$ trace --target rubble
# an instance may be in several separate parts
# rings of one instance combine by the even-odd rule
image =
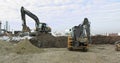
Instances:
[[[21,42],[20,41],[25,39],[28,38],[26,39],[31,39],[33,37],[27,36],[22,37],[18,36],[11,36],[13,37],[6,36],[2,36],[1,38],[0,36],[0,40],[6,41],[9,42],[15,42],[13,43],[17,42]]]

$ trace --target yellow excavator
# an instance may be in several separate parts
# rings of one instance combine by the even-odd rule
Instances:
[[[70,30],[71,34],[70,32],[70,36],[68,36],[68,44],[67,48],[70,50],[79,50],[77,49],[84,51],[88,51],[89,42],[90,44],[91,42],[90,29],[90,24],[88,20],[88,18],[85,18],[82,24],[80,24],[77,26],[75,26],[71,29]]]
[[[23,34],[24,32],[28,32],[32,34],[30,35],[34,34],[33,35],[35,34],[36,35],[40,33],[50,33],[51,32],[51,28],[45,23],[41,23],[36,15],[29,11],[23,7],[21,7],[21,17],[23,22],[22,26],[23,26],[22,30]],[[36,31],[35,29],[36,32],[35,33],[31,33],[31,32],[30,28],[26,25],[26,20],[25,15],[27,15],[33,19],[34,19],[36,27]]]

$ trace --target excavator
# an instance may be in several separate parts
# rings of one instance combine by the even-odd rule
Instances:
[[[25,15],[27,15],[32,18],[35,22],[36,27],[35,34],[36,35],[38,35],[40,33],[50,33],[51,32],[51,28],[49,26],[48,27],[46,23],[41,23],[36,15],[29,11],[23,7],[21,7],[21,17],[23,22],[22,27],[23,25],[22,32],[24,33],[28,32],[31,33],[32,36],[33,32],[32,34],[30,29],[26,24],[26,19]]]
[[[71,32],[69,37],[68,35],[68,47],[67,45],[68,50],[77,50],[88,51],[88,47],[91,42],[90,29],[90,21],[89,23],[88,18],[84,18],[84,20],[82,24],[80,24],[77,26],[72,27],[72,29],[70,29],[70,33]]]

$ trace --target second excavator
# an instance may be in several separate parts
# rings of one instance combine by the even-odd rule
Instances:
[[[23,23],[22,25],[23,27],[22,31],[23,33],[28,32],[31,34],[29,35],[39,35],[41,33],[50,33],[51,32],[51,28],[49,26],[48,27],[46,23],[41,23],[36,15],[29,11],[23,7],[21,7],[21,16]],[[26,19],[25,15],[27,15],[33,19],[35,21],[36,29],[34,33],[33,32],[32,34],[30,29],[26,24]]]
[[[68,38],[68,48],[69,50],[82,49],[83,51],[87,51],[88,50],[88,46],[91,42],[90,29],[90,24],[87,18],[85,18],[82,24],[77,25],[79,26],[74,26],[71,30],[70,28],[71,34]]]

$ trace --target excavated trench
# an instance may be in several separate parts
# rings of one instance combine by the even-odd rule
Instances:
[[[42,48],[63,48],[67,47],[67,36],[54,37],[53,35],[47,34],[42,34],[39,36],[37,36],[31,39],[30,40],[31,43],[36,46]],[[117,41],[120,40],[120,36],[93,36],[91,37],[92,41],[92,44],[113,44]]]

